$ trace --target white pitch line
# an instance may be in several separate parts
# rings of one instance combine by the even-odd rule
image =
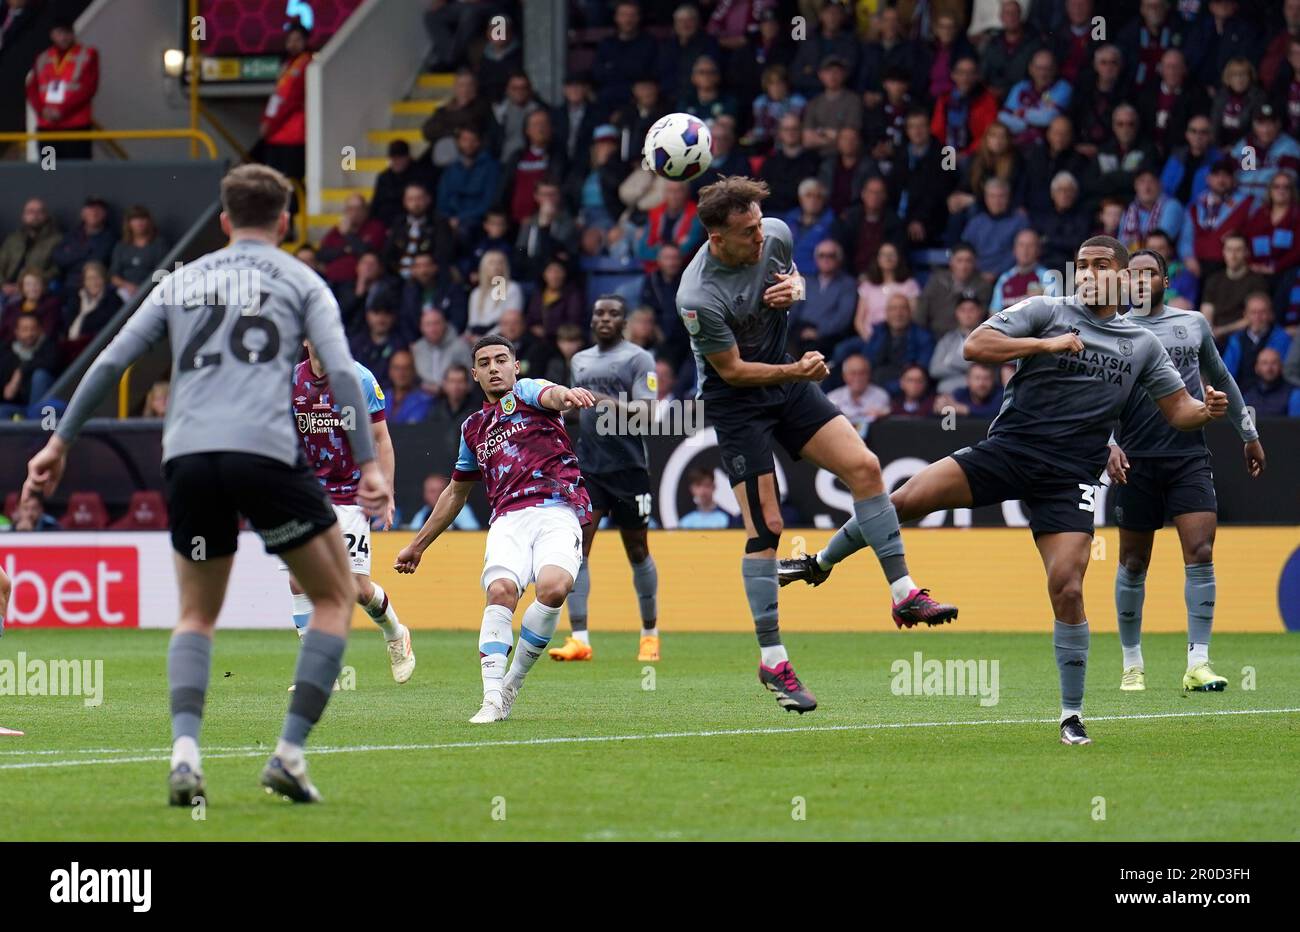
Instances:
[[[867,724],[710,730],[621,735],[579,736],[418,744],[333,746],[309,747],[309,755],[402,751],[427,751],[597,743],[731,736],[870,731],[896,729],[1041,724],[1058,724],[1057,718],[917,722],[899,722]],[[109,753],[137,753],[134,757],[21,762],[0,764],[0,770],[38,769],[168,761],[171,754],[151,754],[145,749],[145,757],[130,748]],[[1300,713],[1300,707],[1247,710],[1216,710],[1095,716],[1088,718],[1088,722]],[[203,753],[204,759],[247,758],[270,754],[269,747],[246,747]]]

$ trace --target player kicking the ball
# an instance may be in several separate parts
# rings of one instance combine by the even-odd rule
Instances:
[[[935,462],[907,481],[891,498],[901,520],[914,520],[938,510],[976,507],[1020,499],[1030,510],[1029,524],[1046,571],[1048,594],[1055,615],[1054,644],[1061,691],[1060,741],[1069,745],[1090,744],[1082,714],[1090,635],[1083,602],[1083,579],[1090,559],[1097,481],[1106,464],[1109,435],[1131,394],[1144,390],[1173,427],[1193,432],[1227,411],[1227,396],[1210,388],[1204,403],[1192,398],[1160,342],[1148,331],[1116,313],[1128,296],[1128,252],[1117,239],[1097,235],[1081,244],[1075,259],[1074,295],[1062,297],[1033,296],[987,319],[968,336],[963,351],[968,360],[997,366],[1016,359],[1017,368],[1006,389],[1004,403],[985,440]]]
[[[815,384],[830,373],[821,353],[809,352],[796,362],[786,352],[789,307],[802,297],[802,282],[791,257],[791,230],[779,219],[761,217],[760,202],[769,194],[766,183],[734,175],[701,189],[697,212],[709,239],[685,270],[677,295],[677,308],[691,339],[700,376],[706,423],[715,428],[724,468],[730,477],[748,534],[741,572],[760,647],[759,679],[783,708],[802,713],[815,709],[818,701],[796,676],[780,637],[778,622],[778,566],[776,551],[782,529],[773,450],[775,440],[794,458],[803,457],[838,477],[852,492],[855,514],[830,543],[835,554],[868,545],[874,549],[890,586],[894,621],[899,627],[948,622],[957,617],[957,608],[937,603],[909,577],[897,517],[883,485],[879,463],[847,420]],[[826,573],[805,565],[808,580],[818,584]]]
[[[1178,531],[1183,554],[1188,637],[1188,658],[1182,686],[1189,691],[1222,691],[1228,680],[1212,671],[1208,654],[1216,597],[1213,546],[1217,522],[1217,505],[1209,451],[1202,431],[1176,431],[1162,417],[1147,393],[1133,392],[1124,409],[1110,450],[1107,471],[1117,488],[1120,555],[1114,592],[1123,662],[1120,690],[1145,690],[1145,673],[1140,641],[1146,576],[1156,531],[1170,518]],[[1168,270],[1164,257],[1148,249],[1135,253],[1129,265],[1133,306],[1126,318],[1152,333],[1161,342],[1192,397],[1202,397],[1202,370],[1210,383],[1227,395],[1229,417],[1244,444],[1246,467],[1251,478],[1259,477],[1265,466],[1265,454],[1238,387],[1219,355],[1205,316],[1164,306]]]
[[[483,687],[482,707],[469,721],[476,724],[506,720],[526,676],[553,636],[564,600],[572,589],[582,558],[582,525],[590,520],[591,504],[560,413],[594,405],[593,394],[582,388],[568,388],[540,379],[518,379],[519,366],[510,342],[497,334],[480,338],[473,348],[473,375],[488,400],[462,424],[460,450],[450,481],[415,539],[396,556],[395,569],[400,573],[415,573],[425,551],[461,512],[473,483],[482,478],[492,510],[481,582],[487,598],[480,631],[479,648]],[[506,662],[513,645],[513,615],[521,594],[533,582],[537,599],[523,614],[518,649],[507,671]]]
[[[638,418],[648,434],[657,390],[654,359],[646,350],[623,338],[627,302],[620,296],[606,293],[594,301],[591,326],[596,345],[575,354],[571,362],[574,385],[591,391],[598,408],[581,411],[577,448],[592,506],[592,516],[583,533],[583,561],[568,602],[572,633],[562,647],[549,649],[551,658],[562,661],[586,661],[594,655],[588,639],[587,602],[590,590],[589,557],[600,520],[608,513],[619,528],[640,608],[641,628],[637,661],[652,662],[660,660],[660,642],[657,624],[657,569],[648,549],[647,532],[651,510],[651,491],[644,437],[631,429]],[[631,428],[623,433],[602,432],[601,423],[616,417]]]
[[[309,341],[304,341],[309,357],[294,369],[292,403],[302,446],[308,462],[327,493],[342,530],[358,592],[357,601],[385,637],[393,679],[401,685],[412,677],[416,662],[408,629],[400,623],[385,591],[371,579],[370,519],[356,501],[360,470],[353,460],[351,448],[323,364]],[[384,396],[372,373],[357,361],[353,363],[365,397],[376,458],[390,490],[394,487],[394,453],[386,421]],[[311,600],[291,575],[290,584],[293,595],[293,621],[300,637],[305,636],[312,611]],[[391,496],[383,511],[384,530],[391,527],[394,507]]]

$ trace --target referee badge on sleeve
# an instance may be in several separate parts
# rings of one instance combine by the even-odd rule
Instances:
[[[700,330],[700,326],[698,318],[698,312],[693,310],[682,310],[681,315],[685,327],[690,335],[697,335]]]

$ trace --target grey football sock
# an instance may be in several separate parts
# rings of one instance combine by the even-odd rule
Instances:
[[[167,655],[167,669],[170,697],[173,741],[183,736],[198,740],[210,674],[212,638],[198,633],[182,632],[173,635],[169,643]]]
[[[890,583],[907,575],[907,570],[900,528],[896,511],[887,493],[883,492],[875,496],[854,502],[854,510],[861,534],[867,545],[873,549]]]
[[[632,565],[634,588],[638,598],[643,629],[652,627],[657,618],[657,599],[658,577],[656,564],[651,556],[647,555],[645,561]]]
[[[1216,581],[1213,563],[1185,565],[1185,599],[1188,621],[1188,644],[1209,644],[1211,634],[1216,596]]]
[[[854,516],[838,529],[824,548],[816,555],[822,568],[826,569],[840,562],[866,546],[866,542],[859,527],[857,518]]]
[[[776,557],[747,557],[742,558],[742,575],[745,590],[753,618],[759,647],[773,647],[781,644],[778,621],[778,566]]]
[[[569,613],[571,631],[587,631],[588,600],[590,591],[589,560],[583,559],[574,581],[574,585],[566,600]]]
[[[346,645],[346,637],[335,636],[309,627],[303,638],[294,679],[295,688],[285,720],[281,738],[287,743],[300,746],[305,745],[308,735],[323,713],[342,665],[342,659]]]
[[[1090,640],[1089,626],[1086,620],[1077,625],[1068,625],[1057,619],[1054,624],[1054,646],[1059,671],[1062,707],[1082,711],[1083,706],[1086,671]]]
[[[1115,585],[1115,598],[1120,642],[1122,646],[1131,648],[1140,646],[1143,607],[1144,601],[1146,572],[1133,573],[1121,564],[1117,573]]]

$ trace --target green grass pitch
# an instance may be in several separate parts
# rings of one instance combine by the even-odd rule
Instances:
[[[218,631],[203,739],[209,799],[202,813],[165,806],[169,731],[164,655],[167,631],[12,631],[0,641],[0,659],[103,659],[104,702],[89,709],[79,697],[0,696],[0,725],[26,730],[26,737],[0,739],[0,840],[523,840],[839,839],[844,840],[1167,840],[1300,839],[1300,799],[1294,778],[1300,754],[1300,638],[1286,635],[1217,635],[1213,662],[1231,683],[1224,694],[1183,694],[1184,642],[1178,634],[1146,638],[1147,693],[1119,692],[1120,654],[1114,634],[1094,634],[1086,700],[1092,747],[1061,747],[1056,736],[1057,678],[1049,634],[966,634],[957,630],[788,635],[791,657],[822,705],[803,718],[782,711],[756,681],[752,634],[667,634],[652,684],[635,657],[635,635],[595,633],[596,661],[571,665],[540,659],[508,722],[485,726],[467,724],[481,699],[474,632],[415,632],[419,667],[407,686],[393,684],[377,632],[354,631],[345,662],[355,668],[355,689],[335,694],[309,749],[311,772],[326,801],[320,806],[294,806],[263,793],[256,778],[283,719],[298,641],[291,632]],[[999,661],[998,703],[983,708],[975,696],[896,696],[890,666],[920,650],[925,658]]]

